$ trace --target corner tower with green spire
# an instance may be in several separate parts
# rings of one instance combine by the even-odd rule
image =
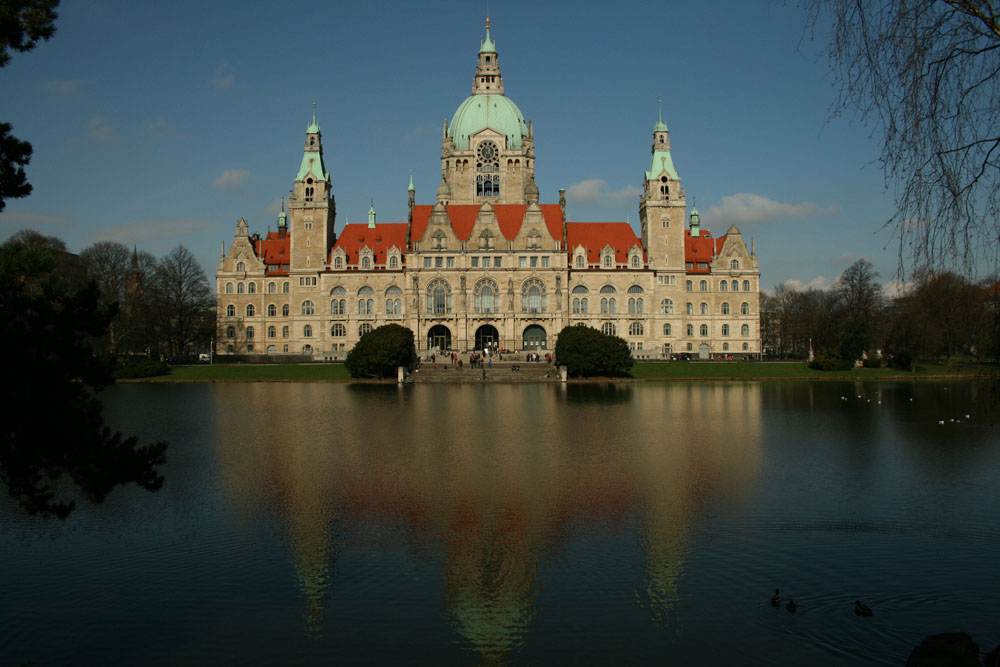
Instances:
[[[332,193],[331,178],[324,165],[321,129],[316,120],[316,106],[314,101],[313,106],[312,122],[308,125],[302,159],[289,196],[289,230],[291,237],[291,255],[293,259],[290,268],[292,274],[313,274],[324,269],[330,249],[336,240],[334,231],[335,217],[335,199]]]
[[[500,71],[496,46],[487,17],[485,35],[480,44],[471,95],[461,103],[449,123],[445,122],[442,149],[442,184],[447,187],[439,188],[440,203],[451,204],[525,204],[525,188],[534,178],[534,152],[532,130],[517,105],[504,94],[504,82]]]
[[[657,121],[654,125],[650,164],[644,173],[643,190],[640,201],[640,216],[641,236],[650,267],[658,272],[682,274],[685,270],[684,247],[684,217],[686,206],[685,193],[679,176],[672,160],[668,128],[662,117],[662,101],[660,101]]]

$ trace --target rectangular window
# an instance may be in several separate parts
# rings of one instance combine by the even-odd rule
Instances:
[[[527,266],[527,258],[523,256],[520,256],[519,259],[518,264],[519,268],[526,268]]]
[[[446,260],[446,264],[447,268],[454,268],[455,264],[455,258],[453,257],[447,257]]]
[[[699,262],[697,263],[698,269],[708,269],[709,267],[708,263],[704,262]]]
[[[491,264],[491,258],[487,256],[483,258],[483,267],[486,268],[490,268]]]
[[[495,257],[493,263],[495,268],[501,268],[502,264],[502,258],[500,257]]]
[[[550,258],[546,256],[545,256],[541,258],[541,265],[544,269],[549,267],[549,262]]]
[[[471,260],[471,267],[474,268],[478,268],[479,264],[479,258],[477,257],[472,257]]]
[[[686,269],[692,269],[694,268],[694,264],[691,262],[686,262],[685,265]]]
[[[530,259],[530,264],[531,268],[536,268],[538,265],[538,257],[533,255]]]
[[[431,268],[431,258],[429,257],[424,257],[423,260],[423,267],[426,268]]]
[[[435,261],[435,268],[442,268],[443,266],[443,257],[434,257]]]

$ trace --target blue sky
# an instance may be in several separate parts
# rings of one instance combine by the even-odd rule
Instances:
[[[60,6],[55,37],[0,69],[0,117],[35,148],[28,174],[35,191],[26,199],[10,200],[0,218],[0,238],[26,227],[63,238],[75,252],[98,240],[113,239],[161,255],[181,242],[194,252],[212,279],[222,241],[231,242],[235,220],[244,216],[254,231],[273,229],[281,196],[286,196],[298,167],[314,97],[338,208],[337,231],[347,219],[362,222],[373,198],[380,222],[405,222],[408,176],[413,173],[418,203],[432,203],[439,180],[441,127],[470,91],[486,10],[486,2],[358,3],[115,2],[80,0]],[[674,159],[690,202],[696,200],[703,223],[720,235],[733,223],[755,240],[765,288],[788,280],[825,287],[859,256],[871,259],[887,284],[896,275],[896,243],[881,227],[892,211],[877,161],[879,146],[862,124],[828,117],[835,92],[818,42],[802,41],[804,16],[798,9],[771,2],[492,2],[491,14],[506,92],[534,123],[537,180],[543,202],[558,202],[558,188],[568,188],[568,219],[575,221],[637,221],[639,190],[661,95]]]

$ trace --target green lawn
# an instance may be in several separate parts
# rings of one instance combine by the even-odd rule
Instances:
[[[349,380],[350,376],[343,364],[278,364],[244,365],[229,364],[174,366],[169,375],[145,379],[141,381],[160,382],[224,381],[338,381]]]
[[[733,361],[729,362],[641,362],[634,365],[631,371],[632,377],[639,379],[674,379],[697,378],[741,379],[824,378],[876,379],[897,377],[912,378],[926,378],[938,376],[972,376],[996,374],[998,369],[989,366],[968,364],[950,365],[916,364],[914,372],[906,372],[888,368],[880,369],[859,368],[849,371],[824,372],[811,369],[803,362],[751,362]]]

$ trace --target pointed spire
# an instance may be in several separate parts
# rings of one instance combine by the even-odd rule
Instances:
[[[663,122],[662,115],[662,95],[658,99],[658,121],[654,127],[654,132],[664,132],[668,131],[667,125]]]
[[[371,200],[371,205],[368,214],[368,229],[374,229],[376,224],[376,213],[374,207],[373,200]]]
[[[279,213],[277,223],[279,230],[286,227],[287,223],[287,215],[285,211],[284,203],[284,199],[282,196],[281,201],[281,209]]]
[[[316,109],[317,105],[316,100],[314,97],[312,115],[312,120],[311,124],[307,127],[307,133],[310,134],[320,133],[320,128],[317,122],[316,115]]]
[[[495,53],[496,49],[495,44],[491,38],[490,31],[490,18],[487,17],[485,26],[486,32],[485,40],[481,41],[481,47],[479,53]]]
[[[409,192],[413,192],[415,189],[413,181],[412,169],[410,172],[409,179],[409,185],[407,189]]]

